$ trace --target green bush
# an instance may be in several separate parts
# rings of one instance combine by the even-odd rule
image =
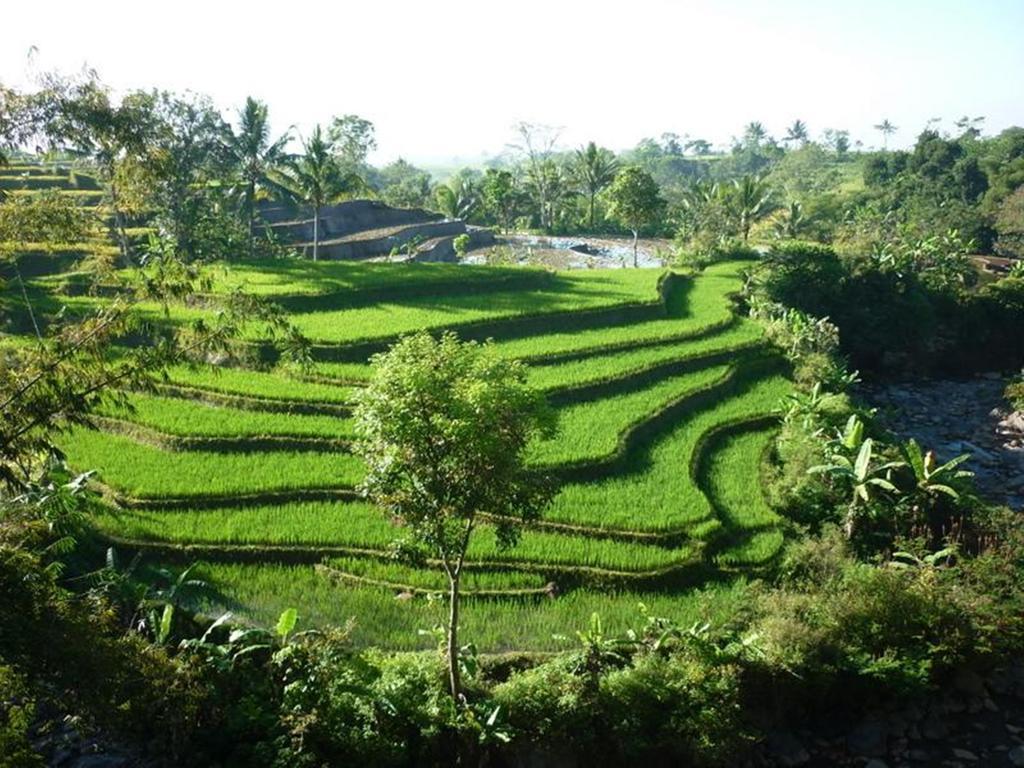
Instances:
[[[25,679],[9,666],[0,665],[0,768],[42,768],[45,764],[41,756],[35,752],[29,738],[29,732],[35,716],[36,707]]]
[[[1002,631],[991,622],[994,603],[984,595],[995,590],[994,583],[1002,583],[1005,601],[1020,609],[1020,587],[1007,583],[1006,559],[992,553],[988,562],[943,566],[921,564],[917,566],[877,565],[857,561],[839,531],[830,528],[821,535],[790,544],[781,567],[781,587],[763,592],[758,605],[759,617],[753,625],[764,653],[763,664],[776,675],[785,670],[808,683],[809,689],[845,687],[849,695],[861,695],[869,702],[872,691],[901,694],[922,694],[943,675],[989,647]]]
[[[636,764],[648,759],[670,760],[683,765],[725,765],[742,741],[738,667],[728,664],[710,664],[705,659],[685,652],[666,656],[651,653],[640,656],[630,666],[609,672],[601,682],[600,705],[605,721],[611,724],[615,742],[621,746],[623,764]]]

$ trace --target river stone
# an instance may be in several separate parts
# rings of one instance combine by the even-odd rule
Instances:
[[[957,671],[953,679],[953,687],[959,692],[970,697],[979,698],[986,698],[987,692],[984,681],[980,675],[968,669],[962,669]]]
[[[883,757],[887,751],[887,735],[885,726],[881,723],[876,721],[864,721],[850,732],[847,737],[847,745],[852,753],[866,757]]]
[[[765,744],[766,749],[771,756],[775,758],[780,765],[788,767],[803,765],[810,761],[810,754],[797,737],[788,731],[773,731],[767,738]]]
[[[968,750],[960,748],[953,748],[952,751],[955,757],[959,759],[968,761],[975,762],[979,759],[977,755]]]

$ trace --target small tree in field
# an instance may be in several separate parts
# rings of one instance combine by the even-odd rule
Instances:
[[[533,435],[550,433],[554,422],[542,395],[526,386],[526,369],[521,363],[500,358],[487,343],[461,342],[455,334],[447,333],[438,340],[423,332],[405,338],[373,360],[374,377],[358,398],[355,415],[359,440],[357,449],[369,467],[361,489],[395,520],[407,528],[413,543],[426,550],[444,571],[449,583],[449,614],[445,641],[451,694],[459,702],[461,695],[458,636],[460,581],[471,536],[484,516],[492,524],[500,548],[515,545],[519,524],[536,517],[549,497],[548,482],[524,469],[523,452]]]
[[[631,230],[633,237],[633,266],[638,267],[638,239],[640,229],[656,221],[665,206],[665,200],[661,197],[658,185],[646,171],[637,167],[630,167],[623,170],[617,175],[608,192],[611,214],[624,226]]]

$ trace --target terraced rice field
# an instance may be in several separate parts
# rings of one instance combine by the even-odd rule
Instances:
[[[571,634],[597,611],[611,632],[639,622],[637,604],[682,621],[725,619],[738,592],[733,586],[771,562],[782,544],[784,524],[761,495],[762,470],[775,430],[774,410],[791,386],[784,369],[762,341],[759,327],[738,314],[731,297],[742,285],[743,262],[720,263],[693,277],[653,269],[564,272],[425,264],[320,263],[286,260],[215,266],[213,291],[199,306],[177,308],[170,321],[184,321],[215,311],[220,295],[240,285],[284,306],[315,344],[313,371],[196,366],[174,368],[153,393],[130,393],[127,407],[106,407],[93,430],[73,429],[61,445],[75,469],[95,470],[109,505],[94,518],[99,538],[125,551],[143,550],[151,563],[180,565],[197,561],[212,589],[198,600],[202,609],[269,623],[286,607],[297,607],[304,627],[356,618],[354,640],[402,649],[429,647],[434,640],[417,632],[440,622],[442,607],[427,596],[445,588],[437,569],[394,561],[388,553],[403,531],[354,493],[365,469],[349,449],[353,434],[349,407],[353,392],[370,377],[369,357],[403,333],[422,328],[452,328],[467,338],[493,338],[499,353],[528,362],[531,383],[544,391],[559,414],[559,432],[528,447],[529,465],[556,478],[560,486],[551,504],[514,549],[501,551],[484,523],[470,548],[463,633],[485,651],[544,650],[565,647],[554,635]],[[58,275],[30,280],[30,287],[43,292],[62,280]],[[62,297],[72,311],[103,299]]]
[[[63,446],[77,468],[95,468],[116,506],[95,521],[103,537],[126,549],[144,549],[158,562],[200,561],[218,596],[203,598],[210,612],[225,606],[255,620],[267,620],[283,605],[294,604],[311,623],[357,619],[360,639],[406,649],[430,643],[415,631],[433,625],[437,608],[426,596],[444,587],[436,570],[389,560],[389,547],[402,533],[381,512],[354,495],[364,469],[347,448],[353,437],[347,402],[370,373],[367,341],[387,340],[414,327],[493,330],[499,352],[529,361],[531,383],[545,391],[559,412],[559,433],[529,447],[528,462],[560,479],[561,488],[541,519],[512,550],[500,551],[487,524],[471,545],[466,628],[484,648],[557,648],[552,635],[598,611],[609,621],[628,622],[640,601],[682,618],[703,610],[705,583],[728,595],[728,582],[769,562],[782,543],[782,522],[760,497],[760,464],[773,433],[773,411],[791,385],[776,360],[767,353],[756,325],[736,315],[729,295],[740,288],[743,263],[725,263],[692,278],[655,270],[522,276],[488,268],[403,266],[385,280],[366,265],[327,264],[321,292],[310,264],[299,264],[292,284],[271,265],[244,265],[240,272],[289,306],[308,296],[326,308],[317,324],[343,324],[321,337],[314,373],[210,367],[177,367],[156,393],[130,395],[129,407],[104,410],[100,432],[74,430]],[[411,299],[384,301],[401,293],[404,281]],[[472,307],[472,318],[453,310]]]

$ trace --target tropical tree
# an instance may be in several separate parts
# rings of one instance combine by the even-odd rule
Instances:
[[[123,190],[128,183],[126,171],[145,153],[154,129],[154,95],[141,92],[129,93],[119,101],[113,98],[109,89],[91,76],[80,82],[68,81],[55,77],[49,77],[42,97],[54,106],[43,130],[54,143],[95,163],[112,214],[114,234],[125,262],[131,263],[132,251],[126,232],[126,209],[133,207],[124,199]]]
[[[332,144],[333,152],[342,168],[347,171],[357,172],[364,166],[369,153],[377,148],[374,124],[370,121],[353,114],[348,114],[341,117],[335,117],[328,128],[327,137]]]
[[[592,140],[585,146],[575,151],[573,170],[577,180],[581,184],[589,202],[589,227],[593,231],[595,223],[595,203],[597,195],[610,185],[614,181],[619,165],[613,153],[609,150],[598,147]]]
[[[706,140],[697,138],[699,139],[688,140],[685,145],[685,149],[691,152],[695,155],[705,155],[710,153],[712,148],[711,143]]]
[[[774,223],[775,235],[782,239],[796,239],[801,235],[807,223],[801,202],[794,200],[783,210]]]
[[[887,150],[887,145],[889,137],[899,129],[886,118],[882,122],[873,126],[877,130],[883,135],[883,150]]]
[[[526,167],[526,184],[536,204],[542,228],[550,228],[551,197],[560,194],[552,185],[559,186],[565,182],[564,176],[552,157],[560,132],[558,128],[522,122],[515,126],[519,139],[510,147],[521,156]]]
[[[154,103],[155,128],[140,162],[146,193],[147,207],[154,211],[154,220],[158,227],[172,237],[181,255],[190,261],[202,258],[218,258],[228,254],[232,246],[241,246],[241,233],[233,216],[228,214],[228,200],[220,183],[224,170],[219,151],[224,125],[220,115],[207,98],[159,93]]]
[[[985,120],[985,116],[972,117],[965,115],[955,121],[954,124],[961,132],[961,138],[977,139],[981,134],[981,126]]]
[[[541,228],[551,231],[562,217],[566,203],[577,194],[570,170],[564,163],[550,157],[539,164],[529,167],[526,176],[526,189],[532,198],[539,214]]]
[[[763,124],[757,121],[753,121],[745,125],[743,139],[745,144],[749,146],[757,148],[768,139],[768,134]]]
[[[449,220],[466,219],[472,214],[479,201],[479,193],[475,185],[466,176],[455,176],[446,183],[438,185],[434,191],[435,202],[439,210]]]
[[[429,173],[413,165],[400,156],[398,159],[381,169],[378,174],[380,196],[388,205],[406,208],[421,208],[430,204],[432,185]]]
[[[833,149],[839,159],[844,158],[850,147],[850,136],[849,131],[836,129],[825,129],[823,136],[825,145]]]
[[[633,266],[638,267],[638,239],[640,229],[655,222],[664,209],[666,204],[654,179],[643,169],[631,166],[619,172],[611,186],[608,193],[611,214],[633,233]]]
[[[748,174],[733,182],[727,193],[727,206],[734,220],[737,229],[745,242],[749,240],[749,234],[753,224],[770,215],[776,208],[773,197],[773,190],[763,178]]]
[[[788,128],[784,141],[787,143],[799,144],[800,146],[804,146],[808,143],[809,137],[808,129],[806,123],[800,119],[796,119]]]
[[[436,339],[425,331],[405,338],[373,360],[373,377],[358,396],[355,414],[359,451],[368,468],[361,490],[407,530],[413,546],[436,560],[450,584],[446,645],[450,691],[456,702],[461,702],[460,648],[458,639],[461,577],[470,540],[482,516],[494,525],[499,547],[515,545],[519,524],[536,517],[549,498],[550,484],[524,466],[524,452],[533,436],[550,434],[555,422],[541,394],[527,386],[526,366],[496,354],[490,345],[460,341],[453,332]]]
[[[239,113],[239,124],[236,132],[229,127],[225,130],[222,144],[235,170],[242,187],[243,209],[247,226],[248,254],[250,258],[254,255],[255,205],[258,191],[272,186],[271,174],[285,159],[285,147],[291,136],[287,133],[275,139],[271,138],[267,106],[252,97],[248,97],[245,106]]]
[[[323,207],[338,200],[341,196],[363,186],[362,179],[354,173],[344,173],[336,160],[332,142],[324,137],[321,127],[317,124],[308,140],[303,141],[303,155],[287,158],[282,161],[280,172],[282,186],[292,195],[313,209],[313,261],[317,261],[320,236],[320,214]]]
[[[482,184],[482,192],[485,206],[500,223],[506,235],[510,230],[521,196],[512,173],[507,170],[490,168],[486,170]]]

